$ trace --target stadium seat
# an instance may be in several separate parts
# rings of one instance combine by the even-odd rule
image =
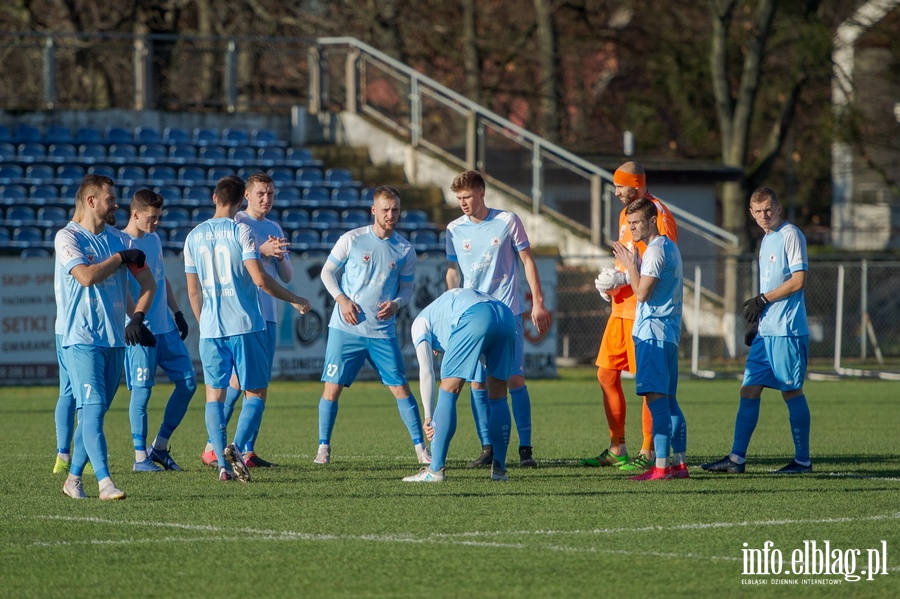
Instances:
[[[300,166],[314,163],[315,161],[312,152],[307,148],[288,148],[285,153],[286,159],[295,163]]]
[[[22,259],[37,258],[47,258],[51,256],[51,254],[49,250],[45,248],[29,247],[24,249],[20,252],[20,256]]]
[[[208,128],[195,128],[193,135],[193,142],[198,145],[203,145],[218,144],[221,139],[217,130]]]
[[[103,135],[98,128],[90,126],[84,126],[78,128],[75,133],[74,140],[77,144],[95,143],[103,142]]]
[[[95,160],[105,160],[107,157],[107,150],[105,145],[94,143],[88,143],[80,146],[79,149],[79,156],[84,160],[90,161]]]
[[[13,140],[17,143],[38,142],[42,141],[42,134],[40,129],[36,126],[28,124],[21,124],[16,127]]]
[[[177,226],[170,229],[168,241],[170,247],[175,246],[183,246],[186,239],[194,227],[186,226]]]
[[[345,168],[330,168],[325,173],[325,178],[326,182],[335,183],[353,183],[353,178],[351,172]]]
[[[150,166],[147,171],[147,178],[152,181],[154,185],[165,185],[176,181],[178,178],[177,174],[174,168],[167,166]]]
[[[192,143],[192,134],[188,129],[177,127],[167,127],[163,133],[163,139],[166,143],[171,144],[185,145]]]
[[[125,227],[129,221],[130,217],[130,211],[124,207],[120,206],[115,212],[116,220],[116,227],[121,228]],[[131,199],[131,193],[127,193],[123,192],[121,197]]]
[[[183,197],[188,200],[194,200],[200,202],[212,202],[212,192],[209,187],[201,186],[190,186],[187,190]]]
[[[231,167],[218,166],[214,166],[207,171],[207,180],[211,182],[217,182],[220,178],[231,175],[235,175],[235,170]]]
[[[165,160],[168,156],[168,149],[163,145],[159,143],[146,143],[148,144],[141,145],[139,149],[139,157],[144,159],[150,162],[154,162],[158,160]]]
[[[196,208],[192,211],[191,216],[194,223],[198,223],[203,222],[210,219],[214,217],[215,211],[215,207],[211,205]]]
[[[323,229],[329,229],[338,228],[340,223],[340,215],[335,209],[316,209],[312,211],[311,220],[311,225],[316,228]]]
[[[18,157],[18,151],[16,147],[12,144],[7,142],[0,142],[0,160],[12,160]]]
[[[12,235],[9,229],[4,226],[0,226],[0,246],[6,242],[10,241]]]
[[[105,139],[106,141],[113,144],[130,144],[134,142],[134,135],[132,130],[119,126],[110,126],[106,128]]]
[[[362,209],[346,209],[341,214],[341,223],[346,228],[355,228],[367,225],[372,222],[372,214]]]
[[[104,164],[99,165],[94,165],[88,168],[88,173],[106,176],[114,180],[115,180],[116,174],[114,167]]]
[[[210,164],[220,163],[227,160],[227,152],[224,147],[216,145],[201,146],[198,155],[199,159],[206,161]]]
[[[297,229],[291,234],[290,238],[292,249],[301,251],[319,247],[321,243],[318,231],[310,229]]]
[[[401,212],[400,219],[400,227],[403,229],[418,229],[430,224],[430,220],[428,215],[425,211],[419,210],[405,210]]]
[[[413,230],[409,236],[409,240],[413,245],[418,253],[436,250],[441,248],[439,242],[438,235],[435,231],[429,230]]]
[[[182,199],[182,191],[180,187],[175,185],[164,185],[157,188],[157,193],[164,198],[165,202],[171,204],[178,204]]]
[[[34,183],[37,184],[44,182],[49,182],[55,179],[56,175],[54,168],[52,166],[45,164],[29,165],[25,170],[25,177]]]
[[[310,223],[310,216],[307,210],[300,208],[285,208],[281,213],[279,222],[283,228],[292,230],[301,228],[308,227]]]
[[[178,142],[178,144],[171,146],[169,152],[169,158],[191,162],[197,160],[197,149],[194,145],[187,143],[182,144]]]
[[[160,222],[165,222],[167,227],[171,228],[190,225],[192,221],[192,216],[189,209],[180,207],[165,207],[162,212]]]
[[[269,169],[268,173],[277,186],[280,183],[294,184],[294,174],[292,169],[284,167],[276,167]]]
[[[143,167],[135,165],[129,165],[118,168],[118,170],[116,182],[121,185],[130,185],[143,183],[147,178],[145,169]]]
[[[37,221],[34,209],[29,206],[16,205],[18,206],[12,206],[7,209],[5,216],[7,223],[14,226],[28,225]]]
[[[242,129],[224,129],[222,133],[222,140],[227,145],[234,146],[249,144],[249,137],[246,131]]]
[[[295,206],[302,200],[302,191],[295,187],[276,187],[275,205],[284,208]]]
[[[68,210],[60,206],[46,206],[38,209],[36,216],[37,220],[42,222],[47,226],[56,227],[58,228],[64,226],[69,220]]]
[[[48,151],[48,156],[59,160],[60,161],[73,161],[78,155],[78,150],[75,145],[68,143],[54,143],[49,146]]]
[[[4,124],[0,124],[0,142],[8,142],[12,141],[13,137],[11,129],[9,125]]]
[[[307,188],[304,191],[304,200],[309,204],[329,204],[331,200],[331,190],[325,187],[316,186]]]
[[[178,180],[184,183],[189,184],[199,182],[206,182],[206,170],[201,167],[195,166],[187,166],[179,169],[178,172]]]
[[[31,187],[29,197],[33,200],[38,200],[42,203],[58,200],[60,196],[59,188],[55,185],[49,184],[39,184]]]
[[[236,162],[243,163],[255,161],[257,159],[256,150],[249,146],[243,145],[230,148],[228,151],[228,159]]]
[[[115,143],[117,144],[110,145],[108,151],[108,157],[121,162],[132,161],[137,158],[138,153],[136,146],[130,143]]]
[[[355,188],[349,187],[340,187],[332,190],[332,203],[341,206],[355,206],[362,205],[360,201],[359,194]]]
[[[16,203],[24,201],[28,196],[28,191],[24,185],[18,184],[0,186],[0,198],[4,199],[4,204]]]
[[[344,232],[340,230],[328,230],[323,233],[322,238],[322,243],[327,247],[332,247],[339,239]]]
[[[43,137],[44,143],[68,143],[73,141],[71,130],[68,126],[56,125],[48,125],[44,133]]]
[[[46,157],[46,149],[43,143],[35,142],[27,142],[19,145],[17,151],[18,158],[31,159],[42,159]]]
[[[14,229],[12,237],[12,241],[22,244],[37,245],[43,245],[44,239],[44,232],[40,227],[34,226],[22,226]]]
[[[24,178],[24,170],[21,166],[13,164],[0,164],[0,180],[3,180],[7,182]]]
[[[151,127],[138,127],[134,133],[134,138],[138,143],[153,144],[162,142],[162,137],[158,129]]]
[[[267,146],[284,143],[280,141],[276,132],[269,129],[254,129],[251,133],[251,140],[254,145],[261,146]]]
[[[305,185],[313,185],[318,184],[324,181],[324,177],[321,169],[314,167],[302,167],[296,171],[296,181]]]
[[[272,161],[276,163],[282,163],[287,159],[283,148],[275,146],[267,146],[260,149],[258,155],[258,159],[265,161]]]
[[[84,167],[70,164],[58,167],[56,174],[57,181],[67,185],[72,185],[80,182],[84,177],[86,172]]]

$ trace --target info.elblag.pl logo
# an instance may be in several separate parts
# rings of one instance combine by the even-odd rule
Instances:
[[[888,575],[887,554],[887,540],[882,540],[879,547],[863,549],[833,547],[830,541],[803,540],[802,546],[783,551],[771,541],[766,541],[761,548],[751,548],[748,543],[742,543],[743,576],[781,577],[777,578],[743,578],[742,584],[758,585],[777,584],[840,584],[844,582],[873,581],[877,576]]]

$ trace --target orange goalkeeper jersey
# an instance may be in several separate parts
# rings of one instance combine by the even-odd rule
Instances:
[[[618,289],[615,294],[610,293],[612,304],[611,317],[616,317],[635,320],[636,299],[630,284]],[[677,244],[677,225],[672,214],[661,200],[647,192],[644,197],[653,201],[658,210],[657,223],[659,234],[664,235]],[[638,254],[642,256],[647,244],[641,243],[634,243],[627,221],[625,207],[620,211],[619,228],[619,242],[629,248],[637,247]],[[617,270],[625,272],[625,268],[617,260],[615,266]]]

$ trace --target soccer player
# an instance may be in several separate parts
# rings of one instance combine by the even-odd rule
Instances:
[[[157,287],[152,274],[146,266],[144,252],[132,246],[130,238],[114,228],[117,205],[114,183],[109,177],[89,174],[83,180],[76,194],[76,203],[82,207],[80,219],[56,233],[54,244],[56,259],[64,267],[60,285],[65,325],[61,344],[79,415],[73,437],[74,444],[69,473],[63,486],[65,495],[77,499],[86,498],[81,476],[88,461],[92,464],[98,483],[100,500],[124,499],[127,495],[114,484],[109,472],[106,441],[103,429],[105,415],[115,394],[122,371],[126,344],[152,346],[156,341],[142,320],[152,304]],[[127,274],[121,265],[125,265],[141,286],[132,316],[126,327]]]
[[[637,303],[633,332],[635,347],[637,395],[644,397],[652,416],[652,431],[654,439],[655,466],[629,479],[637,481],[689,478],[685,457],[687,442],[687,429],[685,420],[676,398],[678,378],[678,347],[682,325],[683,271],[681,255],[675,243],[659,233],[656,204],[648,198],[639,198],[625,208],[627,224],[635,242],[645,244],[643,255],[617,241],[612,246],[617,260],[627,269]],[[670,446],[673,454],[671,466],[669,461]]]
[[[506,458],[511,419],[507,398],[507,383],[515,355],[517,331],[513,313],[505,304],[485,293],[471,289],[449,289],[421,311],[412,324],[411,332],[419,363],[420,389],[425,415],[426,434],[433,433],[431,464],[415,475],[404,478],[404,482],[442,482],[445,478],[445,464],[451,439],[455,433],[457,422],[456,404],[465,381],[473,381],[480,371],[480,359],[484,358],[489,402],[489,437],[494,454],[490,479],[497,481],[507,481]],[[433,352],[444,352],[441,368],[441,381],[433,422],[431,405],[434,383]]]
[[[261,263],[266,272],[273,278],[284,284],[290,283],[293,277],[293,267],[290,260],[289,242],[279,224],[267,218],[273,207],[275,191],[273,179],[263,171],[251,175],[247,178],[245,195],[247,202],[247,208],[236,213],[235,220],[250,227],[256,238]],[[266,325],[266,336],[270,373],[276,347],[277,333],[277,308],[275,299],[260,288],[259,293],[259,303]],[[240,447],[245,462],[248,467],[272,467],[277,465],[259,457],[255,452],[255,444],[259,433],[257,429],[250,437],[244,447]],[[225,406],[225,421],[229,422],[241,393],[236,376],[233,375],[226,393]],[[214,465],[218,462],[212,445],[209,441],[201,457],[204,464]]]
[[[518,216],[512,212],[493,209],[485,205],[485,182],[479,171],[469,170],[458,175],[449,187],[455,194],[464,215],[449,223],[446,233],[446,252],[450,265],[446,277],[447,288],[463,287],[477,289],[493,296],[508,306],[516,317],[518,331],[514,366],[508,382],[513,412],[519,438],[519,467],[537,467],[533,457],[532,436],[531,402],[524,376],[524,322],[522,317],[525,307],[520,288],[516,256],[521,260],[532,297],[531,320],[540,334],[549,329],[552,315],[545,308],[540,278],[527,235]],[[489,440],[489,407],[488,392],[481,376],[471,383],[471,403],[477,431],[482,445],[482,453],[468,465],[473,467],[492,465],[495,451]]]
[[[250,474],[239,450],[257,429],[264,410],[270,375],[265,323],[260,310],[258,288],[277,298],[288,302],[303,315],[309,310],[309,301],[284,288],[266,272],[261,263],[255,236],[246,224],[235,222],[234,217],[240,208],[246,188],[243,180],[231,174],[218,180],[212,199],[216,207],[213,217],[193,229],[185,241],[184,256],[188,293],[194,315],[199,323],[200,341],[199,347],[206,389],[206,421],[207,431],[217,456],[225,456],[219,463],[219,480],[249,482]],[[236,373],[240,388],[247,390],[233,443],[226,446],[226,428],[224,414],[224,398],[232,372]]]
[[[741,388],[731,453],[720,460],[702,465],[703,470],[722,473],[744,473],[746,453],[759,416],[761,395],[764,387],[780,390],[787,409],[795,450],[794,459],[774,474],[799,474],[812,472],[809,444],[810,412],[802,384],[806,375],[809,336],[804,293],[808,268],[806,239],[798,228],[782,219],[782,207],[775,192],[767,187],[759,187],[750,197],[750,213],[765,233],[759,249],[759,294],[743,303],[743,312],[751,331],[745,339],[750,347]]]
[[[142,250],[146,257],[146,264],[156,281],[158,291],[146,316],[146,324],[157,340],[155,347],[129,346],[126,350],[126,384],[131,393],[129,412],[135,456],[133,467],[134,472],[156,472],[164,469],[178,471],[183,470],[171,457],[168,447],[169,439],[182,421],[197,387],[195,372],[192,359],[184,342],[189,332],[189,327],[165,273],[161,240],[156,232],[162,212],[164,198],[150,189],[140,189],[133,194],[130,207],[130,219],[124,231],[131,239],[134,246]],[[155,383],[155,372],[161,367],[175,387],[167,403],[162,422],[152,445],[146,446],[148,430],[147,406]],[[131,285],[131,296],[135,297],[135,285]]]
[[[410,301],[416,265],[416,254],[412,245],[395,231],[400,216],[400,194],[394,187],[380,186],[374,192],[372,209],[375,223],[345,232],[335,244],[321,272],[321,278],[326,289],[336,301],[330,321],[322,379],[324,387],[319,403],[319,445],[314,463],[327,464],[331,459],[331,438],[337,415],[339,398],[344,387],[352,384],[367,358],[396,399],[399,412],[412,440],[419,463],[430,463],[431,457],[424,445],[422,423],[417,403],[408,385],[402,356],[396,334],[396,313]],[[337,277],[342,270],[340,282]]]
[[[626,370],[632,373],[636,372],[635,349],[632,333],[636,309],[636,299],[631,286],[626,279],[626,270],[623,264],[617,263],[615,269],[604,268],[594,283],[604,299],[611,302],[611,312],[600,345],[596,362],[610,437],[610,446],[596,457],[582,459],[582,465],[594,467],[616,467],[624,471],[644,471],[653,465],[654,436],[652,432],[652,419],[646,401],[642,401],[642,422],[643,442],[640,452],[629,460],[625,434],[626,416],[626,401],[621,382],[621,372]],[[658,233],[677,243],[677,225],[668,208],[648,191],[645,171],[639,163],[626,162],[614,172],[615,194],[624,205],[619,218],[619,243],[630,248],[636,248],[639,256],[644,252],[645,244],[634,240],[627,222],[626,207],[640,198],[646,198],[656,205]]]

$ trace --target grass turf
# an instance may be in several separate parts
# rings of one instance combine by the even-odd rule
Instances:
[[[682,379],[678,393],[688,424],[690,480],[635,483],[616,471],[580,467],[578,458],[596,455],[608,441],[598,387],[592,370],[565,370],[560,379],[529,382],[533,403],[536,470],[520,470],[511,464],[509,483],[490,483],[488,469],[468,470],[464,464],[479,452],[465,392],[459,406],[459,428],[450,449],[447,481],[442,484],[405,484],[399,479],[417,471],[414,453],[389,392],[375,383],[358,383],[344,393],[333,441],[333,463],[316,466],[318,383],[288,382],[273,384],[257,451],[281,467],[254,471],[252,484],[222,483],[198,459],[205,440],[202,391],[196,395],[184,423],[172,439],[172,453],[186,472],[133,473],[126,393],[123,385],[106,418],[112,477],[130,496],[123,502],[98,502],[95,478],[84,478],[89,501],[74,501],[61,494],[62,476],[53,474],[55,388],[0,388],[0,436],[4,445],[0,493],[0,588],[7,597],[77,597],[93,595],[212,597],[260,596],[381,597],[642,597],[784,592],[794,596],[899,596],[898,548],[900,544],[900,463],[891,443],[900,420],[896,383],[874,381],[806,382],[812,413],[814,474],[779,478],[767,472],[789,462],[792,450],[786,411],[778,394],[766,392],[745,475],[710,475],[696,467],[729,451],[739,383]],[[841,576],[752,576],[743,574],[742,550],[772,541],[790,569],[791,552],[812,540],[842,550],[861,549],[855,571],[866,569],[867,550],[887,546],[887,574],[850,583]],[[155,434],[171,386],[158,385],[150,403],[150,432]],[[635,399],[627,416],[632,452],[639,448],[640,412]],[[797,582],[788,590],[770,588],[783,580]],[[839,585],[803,584],[810,580],[840,581]]]

